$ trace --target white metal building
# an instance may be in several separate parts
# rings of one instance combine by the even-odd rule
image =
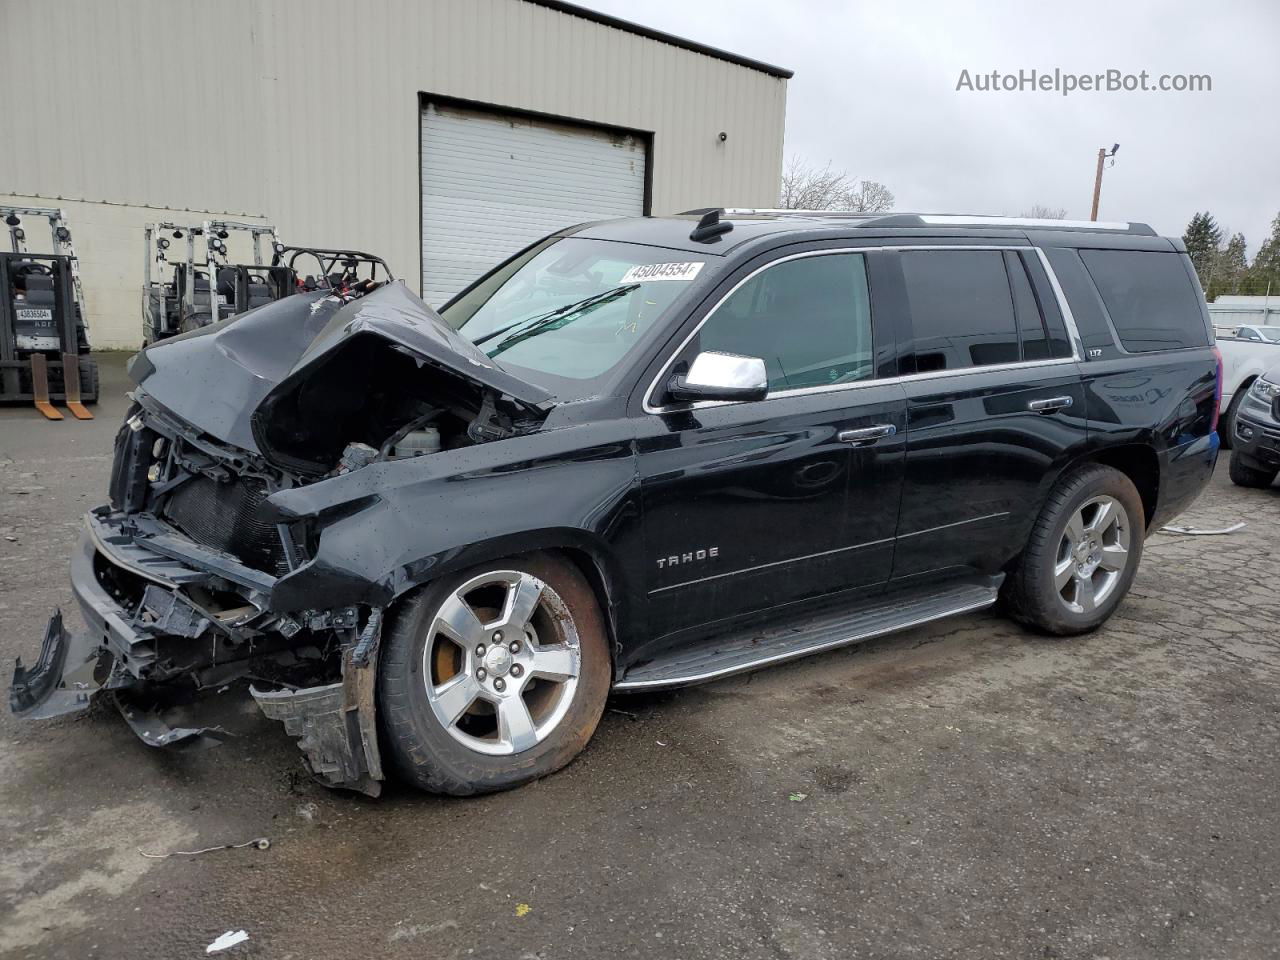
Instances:
[[[1220,296],[1207,305],[1214,327],[1225,328],[1234,328],[1243,325],[1265,326],[1280,325],[1280,289],[1273,295],[1238,295]]]
[[[781,169],[787,71],[554,0],[369,0],[355,5],[328,0],[137,0],[6,1],[0,5],[0,89],[30,92],[0,103],[0,201],[65,208],[81,261],[92,340],[97,349],[139,345],[144,222],[227,218],[275,223],[286,243],[353,247],[380,254],[435,306],[491,265],[548,231],[586,220],[720,205],[775,206]]]

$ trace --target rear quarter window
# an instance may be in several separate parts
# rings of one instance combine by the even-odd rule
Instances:
[[[1200,295],[1177,253],[1119,250],[1080,250],[1080,256],[1099,293],[1124,348],[1131,352],[1147,352],[1209,345],[1209,337],[1200,307]]]

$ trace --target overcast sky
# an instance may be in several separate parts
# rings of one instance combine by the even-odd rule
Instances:
[[[1088,219],[1098,147],[1122,144],[1115,163],[1105,174],[1099,219],[1147,221],[1163,234],[1180,235],[1193,212],[1208,208],[1222,226],[1245,233],[1251,258],[1280,208],[1280,4],[1274,0],[1162,3],[1125,0],[1074,0],[1064,3],[999,2],[766,0],[577,0],[595,9],[796,71],[788,89],[785,153],[883,182],[895,193],[898,210],[1018,215],[1035,203],[1066,208],[1069,217]],[[1212,92],[980,93],[955,90],[962,71],[1013,73],[1032,69],[1090,74],[1114,68],[1125,73],[1210,74]]]

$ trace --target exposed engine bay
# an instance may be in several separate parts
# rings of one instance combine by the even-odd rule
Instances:
[[[88,630],[72,636],[57,613],[50,621],[37,663],[16,669],[9,703],[19,716],[46,717],[85,708],[97,691],[109,691],[138,735],[151,746],[210,745],[226,736],[217,728],[167,723],[170,709],[245,680],[262,709],[298,738],[312,774],[327,784],[377,794],[382,775],[374,724],[374,680],[383,615],[393,593],[377,560],[337,546],[331,561],[321,547],[326,528],[377,502],[376,484],[354,484],[361,472],[456,451],[538,430],[552,406],[546,393],[505,373],[397,282],[363,296],[299,295],[148,348],[132,362],[133,405],[116,439],[108,503],[91,511],[71,567],[73,584]],[[272,498],[329,482],[353,487],[331,507],[300,516]]]

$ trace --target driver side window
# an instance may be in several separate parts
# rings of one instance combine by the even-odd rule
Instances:
[[[761,358],[765,363],[770,392],[851,382],[873,376],[872,328],[865,258],[862,254],[834,253],[797,258],[771,266],[752,277],[720,303],[698,333],[697,351],[716,351]]]

